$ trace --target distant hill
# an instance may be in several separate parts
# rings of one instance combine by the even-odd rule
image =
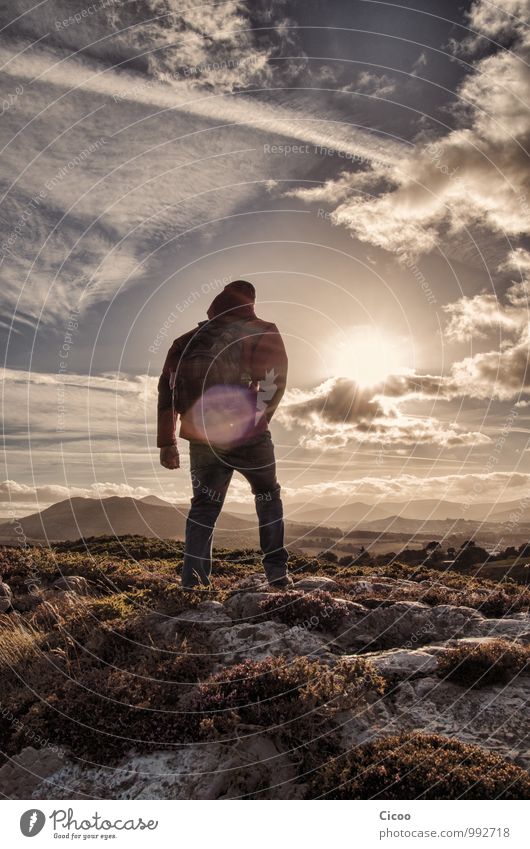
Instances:
[[[181,540],[184,536],[186,517],[190,505],[171,505],[159,498],[155,504],[129,497],[112,497],[101,499],[75,497],[59,502],[41,511],[17,520],[18,537],[11,521],[0,524],[0,541],[13,540],[20,537],[20,525],[29,540],[72,540],[94,536],[139,534],[149,538],[155,537]],[[215,538],[217,545],[243,547],[257,544],[257,533],[255,520],[244,520],[224,511],[219,520]]]
[[[305,510],[299,502],[294,510],[292,505],[285,505],[286,516],[296,521],[353,527],[359,523],[364,527],[370,527],[371,523],[394,517],[420,522],[430,521],[443,522],[450,520],[472,521],[476,523],[485,521],[499,523],[510,519],[511,514],[520,510],[520,501],[492,503],[474,503],[466,507],[463,503],[434,499],[424,499],[405,502],[387,501],[372,505],[361,502],[353,502],[337,506],[330,505],[316,507],[310,503]],[[519,521],[530,522],[530,509],[521,516]]]
[[[402,516],[392,516],[386,519],[362,523],[362,529],[411,535],[430,535],[434,538],[450,534],[463,534],[467,536],[475,536],[477,529],[492,530],[498,529],[499,536],[502,532],[501,527],[494,523],[483,524],[477,521],[468,519],[422,520],[408,519]]]
[[[156,506],[171,507],[175,507],[174,503],[154,495],[150,495],[140,499],[142,503]]]
[[[349,525],[366,520],[375,520],[387,518],[393,514],[393,510],[384,506],[369,505],[361,502],[353,502],[342,506],[332,507],[331,506],[314,508],[312,504],[308,504],[308,509],[304,510],[300,505],[295,511],[292,506],[287,504],[284,507],[287,519],[292,519],[298,522],[340,526]]]

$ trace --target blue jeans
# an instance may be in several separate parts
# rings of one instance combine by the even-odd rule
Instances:
[[[263,553],[263,564],[268,582],[286,577],[288,553],[284,547],[283,505],[280,496],[280,486],[277,482],[274,449],[269,431],[249,442],[229,449],[215,449],[204,443],[190,442],[190,461],[193,495],[186,526],[185,550],[182,574],[182,584],[186,589],[202,585],[209,586],[212,566],[212,542],[215,523],[221,511],[234,470],[240,472],[249,482],[254,497],[259,526],[260,545]]]

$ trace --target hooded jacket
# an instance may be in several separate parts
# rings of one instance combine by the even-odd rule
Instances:
[[[226,287],[213,301],[207,312],[208,320],[222,332],[228,324],[239,324],[242,331],[241,338],[252,338],[247,365],[257,404],[257,412],[241,441],[248,442],[268,430],[268,425],[285,391],[288,361],[283,341],[276,324],[261,320],[256,316],[253,303],[238,292]],[[157,446],[162,447],[176,444],[176,435],[178,399],[175,395],[176,391],[172,377],[178,370],[185,375],[186,364],[185,352],[198,329],[194,328],[174,341],[168,353],[158,385],[158,413]],[[194,425],[192,411],[187,410],[180,414],[180,427],[179,436],[184,439],[202,441]],[[260,391],[266,378],[266,391]],[[201,321],[199,328],[205,324]]]

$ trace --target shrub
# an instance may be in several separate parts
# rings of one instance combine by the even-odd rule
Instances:
[[[454,648],[448,648],[439,655],[437,672],[440,677],[451,680],[463,686],[475,688],[498,684],[507,683],[526,669],[530,661],[530,649],[525,646],[520,646],[500,639],[474,644],[464,644]]]
[[[156,558],[171,559],[182,556],[183,546],[182,541],[164,540],[156,538],[148,538],[137,535],[123,535],[118,537],[112,536],[99,536],[73,541],[66,541],[54,544],[54,551],[59,552],[73,552],[101,554],[122,559],[139,560]]]
[[[301,735],[307,741],[312,739],[317,729],[327,727],[337,711],[356,708],[367,696],[383,693],[384,681],[367,661],[361,658],[340,661],[334,667],[302,657],[291,660],[281,657],[271,658],[260,661],[248,661],[213,675],[199,686],[190,701],[190,710],[197,714],[199,729],[211,733],[226,733],[243,724],[282,730],[290,736]]]
[[[497,590],[488,594],[481,602],[475,605],[484,616],[492,618],[500,618],[514,612],[516,608],[515,599],[509,597],[507,593],[501,590]]]
[[[348,606],[346,602],[336,599],[328,592],[321,589],[307,593],[300,591],[292,591],[275,593],[264,599],[259,604],[260,610],[269,617],[291,626],[298,625],[308,628],[322,631],[336,629],[348,612]]]
[[[111,762],[133,749],[149,750],[171,748],[190,739],[190,725],[185,711],[181,711],[179,705],[183,695],[212,669],[208,656],[185,652],[166,657],[154,656],[136,664],[134,674],[110,667],[89,667],[80,672],[77,680],[73,677],[62,680],[44,701],[35,702],[21,718],[23,726],[30,727],[52,743],[71,749],[76,756],[87,758],[97,763]],[[9,746],[16,751],[25,745],[23,731],[18,731]]]
[[[475,746],[434,734],[406,733],[378,739],[347,754],[334,759],[314,773],[308,789],[308,798],[349,799],[495,799],[530,799],[530,777],[526,771],[492,753]]]

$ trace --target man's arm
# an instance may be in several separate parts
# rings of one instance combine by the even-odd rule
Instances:
[[[254,350],[252,361],[252,377],[260,381],[262,390],[265,390],[265,397],[271,393],[271,397],[265,400],[266,408],[265,415],[268,423],[270,422],[284,394],[286,386],[288,366],[288,360],[283,340],[279,331],[275,324],[270,324],[268,330],[260,336]],[[269,382],[272,384],[269,388]]]
[[[165,468],[175,469],[179,467],[178,450],[176,444],[176,430],[177,414],[175,410],[173,382],[178,360],[179,348],[176,339],[168,353],[158,384],[157,427],[157,445],[160,449],[160,462]]]

